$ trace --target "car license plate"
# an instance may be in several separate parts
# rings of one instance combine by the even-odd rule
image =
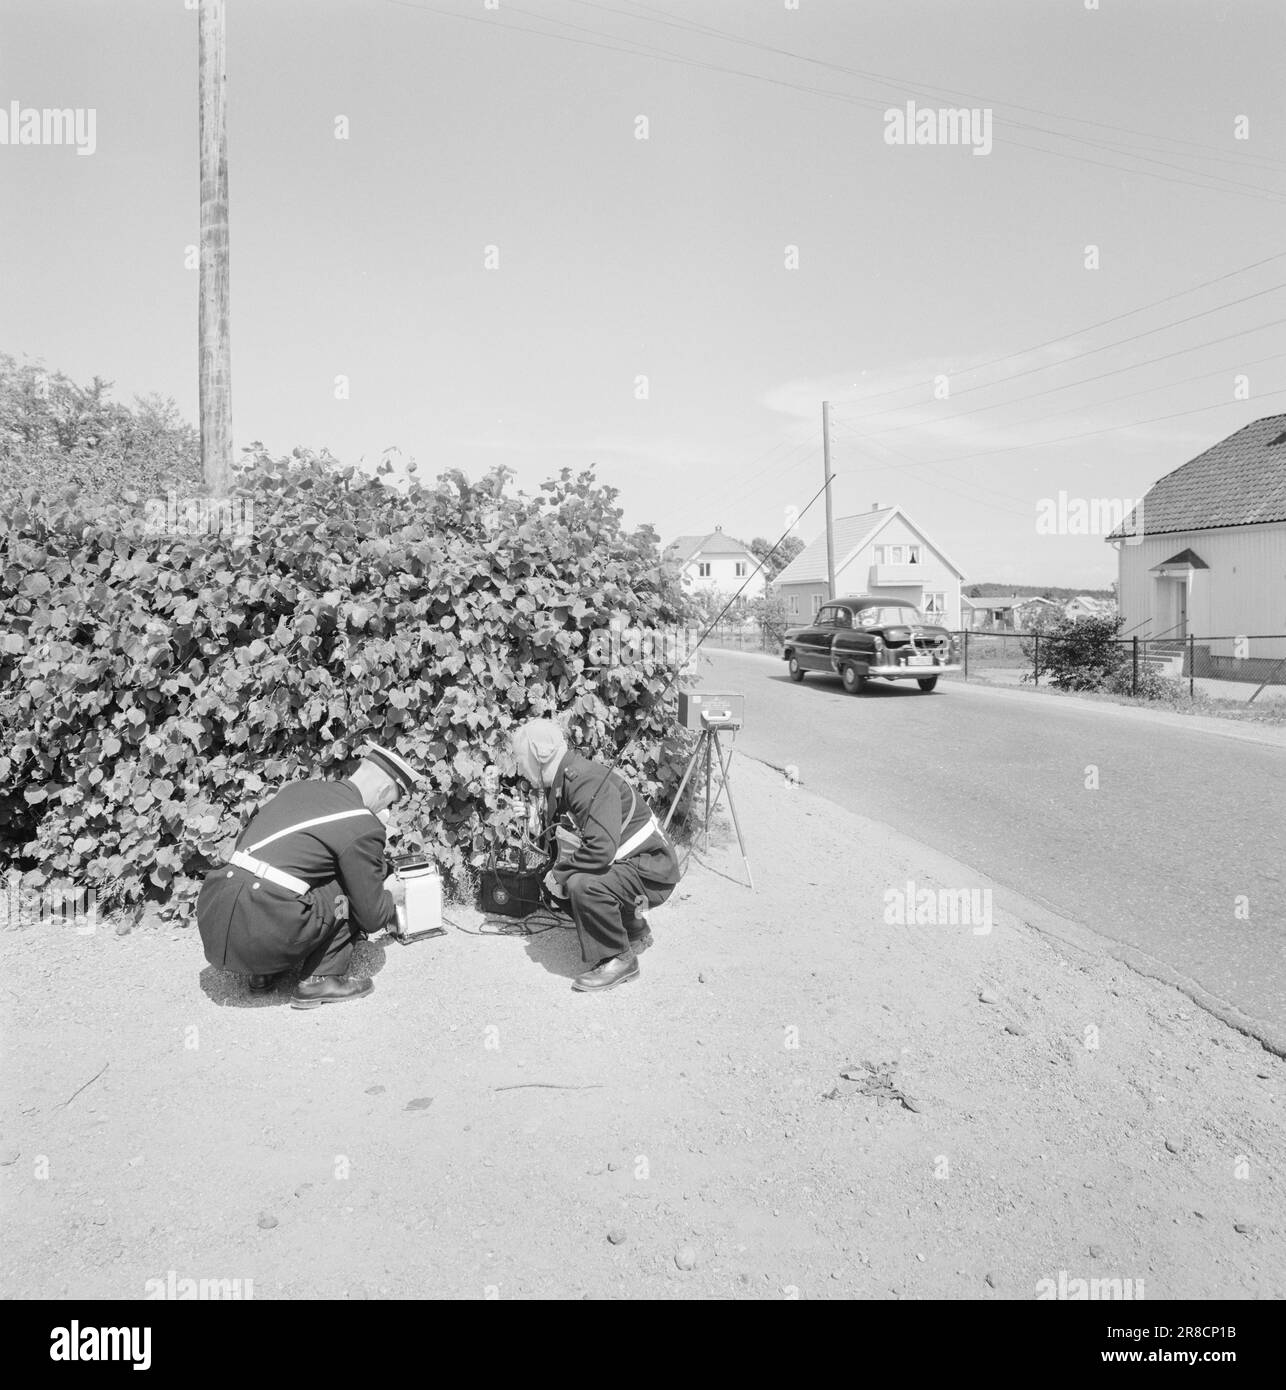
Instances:
[[[908,657],[908,664],[916,666],[926,666],[934,664],[934,657],[927,655],[912,655]]]

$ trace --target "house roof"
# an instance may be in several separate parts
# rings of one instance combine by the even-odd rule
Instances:
[[[1155,573],[1173,568],[1208,569],[1208,565],[1190,548],[1186,548],[1153,568],[1151,572]]]
[[[1142,533],[1148,535],[1257,524],[1286,520],[1286,413],[1254,421],[1157,481],[1143,498]],[[1125,523],[1114,529],[1108,539],[1119,539],[1136,534]]]
[[[678,537],[666,547],[663,556],[665,562],[685,565],[699,555],[733,555],[752,554],[747,546],[718,530],[704,535],[686,535]]]
[[[859,550],[874,538],[877,532],[897,514],[959,575],[963,574],[928,537],[896,505],[838,519],[834,523],[834,547],[837,576],[851,561]],[[822,533],[785,567],[774,582],[774,587],[798,583],[826,583],[828,579],[825,532]]]
[[[1052,604],[1052,600],[1039,596],[1026,595],[1028,596],[988,597],[975,599],[971,601],[976,607],[994,609],[1001,609],[1019,607],[1032,603]]]

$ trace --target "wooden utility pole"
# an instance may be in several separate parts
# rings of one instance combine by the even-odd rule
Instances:
[[[825,501],[826,540],[828,583],[828,595],[831,600],[836,598],[836,587],[832,497],[830,484],[832,479],[830,460],[830,436],[829,401],[823,401],[822,409]]]
[[[199,45],[200,244],[199,277],[199,395],[202,471],[209,495],[226,496],[230,479],[232,447],[230,378],[229,275],[226,30],[225,0],[200,0]]]

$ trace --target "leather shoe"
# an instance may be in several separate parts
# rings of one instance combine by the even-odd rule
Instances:
[[[638,977],[639,966],[633,949],[627,949],[624,953],[604,960],[591,970],[575,978],[572,989],[584,992],[601,992]]]
[[[313,1008],[325,1004],[345,1001],[363,996],[371,992],[374,983],[368,978],[356,978],[346,975],[314,976],[301,980],[291,995],[291,1007],[301,1009]]]
[[[274,986],[278,978],[278,974],[252,974],[249,978],[248,988],[251,993],[262,993],[270,991]]]

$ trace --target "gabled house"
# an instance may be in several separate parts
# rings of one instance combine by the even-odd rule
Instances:
[[[1230,675],[1234,665],[1253,678],[1257,662],[1286,657],[1286,636],[1268,636],[1286,633],[1286,413],[1254,421],[1156,481],[1134,513],[1107,537],[1118,553],[1118,593],[1123,635],[1178,640],[1193,636],[1205,649],[1206,669]],[[1237,637],[1259,639],[1238,645]]]
[[[872,594],[912,604],[950,629],[961,628],[961,582],[964,576],[935,543],[896,506],[882,508],[877,505],[867,512],[833,522],[836,595]],[[824,532],[789,563],[773,583],[773,592],[785,600],[787,622],[807,621],[829,597],[826,543]]]
[[[681,536],[667,546],[663,553],[663,563],[678,572],[685,587],[732,595],[750,578],[742,594],[744,600],[760,597],[764,591],[766,580],[763,570],[756,571],[759,561],[746,545],[724,534],[719,526],[714,531],[702,536]]]
[[[1086,595],[1078,595],[1066,603],[1063,610],[1063,616],[1072,621],[1079,621],[1086,618],[1109,618],[1116,615],[1117,609],[1114,600]]]
[[[1006,597],[994,596],[964,599],[968,606],[965,610],[966,625],[973,630],[1003,632],[1021,632],[1029,630],[1040,612],[1053,612],[1059,606],[1045,597],[1010,595]]]

